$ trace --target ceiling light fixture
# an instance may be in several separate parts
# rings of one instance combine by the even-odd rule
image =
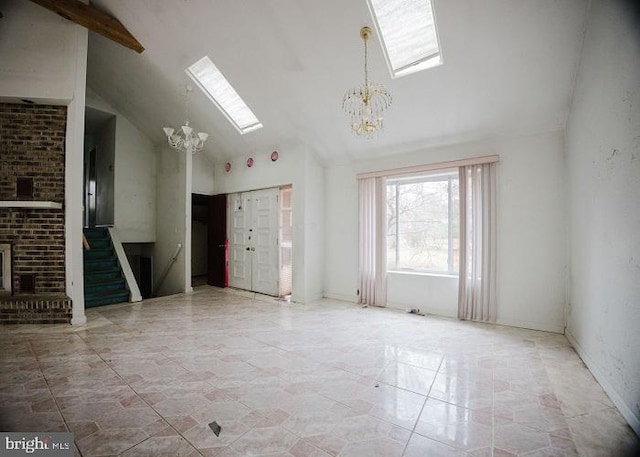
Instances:
[[[370,139],[377,132],[383,129],[383,121],[382,112],[390,106],[392,102],[392,97],[388,90],[382,85],[368,80],[368,74],[367,61],[368,57],[367,46],[367,41],[371,33],[371,29],[365,26],[360,30],[360,35],[364,42],[364,85],[348,90],[343,97],[343,109],[351,117],[351,126],[353,134],[362,135]]]
[[[190,127],[188,118],[189,116],[189,111],[188,100],[189,94],[193,89],[188,85],[186,86],[185,103],[185,107],[187,119],[182,127],[177,132],[174,128],[166,127],[162,128],[167,137],[168,142],[171,147],[177,150],[182,150],[194,154],[202,150],[204,143],[208,137],[208,133],[202,132],[195,134],[192,127]]]

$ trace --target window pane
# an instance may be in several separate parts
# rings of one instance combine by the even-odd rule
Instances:
[[[238,130],[242,134],[261,128],[262,124],[229,82],[211,60],[208,56],[204,56],[185,70],[188,74],[218,107]]]
[[[432,3],[430,0],[369,0],[370,7],[378,27],[386,57],[394,77],[400,76],[433,67],[441,62]]]
[[[444,181],[437,182],[426,182],[399,186],[399,268],[448,271],[448,183]]]
[[[459,221],[458,184],[457,175],[449,173],[433,176],[415,177],[395,180],[387,185],[387,269],[393,269],[457,273],[458,269],[459,245]]]

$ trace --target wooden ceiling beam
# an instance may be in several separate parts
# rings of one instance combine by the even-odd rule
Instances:
[[[65,18],[137,52],[142,53],[144,48],[129,31],[125,28],[121,22],[104,12],[90,5],[85,4],[79,0],[30,0],[33,2]]]

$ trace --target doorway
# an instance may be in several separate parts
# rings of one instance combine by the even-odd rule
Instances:
[[[96,222],[96,181],[97,177],[96,172],[96,148],[92,147],[88,155],[87,174],[87,178],[85,179],[86,187],[84,195],[85,197],[85,206],[86,210],[85,214],[87,219],[85,221],[85,227],[91,228],[95,228]]]
[[[109,227],[114,225],[114,178],[116,119],[115,115],[86,106],[85,111],[84,164],[83,209],[83,224],[84,228]]]
[[[229,286],[273,296],[279,296],[280,251],[279,246],[279,187],[231,194],[228,199],[229,269]]]
[[[195,287],[206,284],[209,266],[208,261],[208,252],[209,248],[208,237],[209,224],[210,220],[209,211],[209,196],[206,195],[192,194],[191,211],[192,218],[191,223],[191,243],[192,247],[191,264],[191,284]]]
[[[292,295],[292,278],[293,248],[293,223],[292,200],[292,187],[291,185],[280,188],[279,203],[279,243],[280,251],[279,286],[279,296],[284,297]]]
[[[192,221],[191,230],[192,252],[191,260],[192,274],[192,285],[197,286],[206,284],[218,287],[228,287],[227,266],[228,262],[226,233],[227,227],[227,195],[208,195],[192,194]]]

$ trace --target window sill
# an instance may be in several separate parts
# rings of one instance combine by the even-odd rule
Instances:
[[[414,276],[426,276],[433,277],[454,278],[458,279],[459,275],[457,274],[442,273],[432,272],[410,271],[406,270],[387,270],[387,274],[407,275]]]

